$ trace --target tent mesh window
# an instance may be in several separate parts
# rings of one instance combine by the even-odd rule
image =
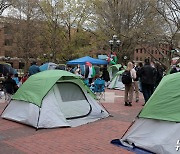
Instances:
[[[91,111],[92,110],[91,106],[85,96],[83,92],[79,86],[73,83],[69,82],[64,82],[66,83],[57,83],[58,87],[61,97],[62,100],[61,105],[61,110],[64,114],[67,120],[68,119],[72,119],[84,117],[88,115]]]
[[[73,83],[58,83],[58,88],[60,91],[61,97],[63,102],[73,101],[82,100],[86,100],[85,96],[82,91],[80,87]]]
[[[121,82],[122,82],[122,75],[119,75],[118,81]]]

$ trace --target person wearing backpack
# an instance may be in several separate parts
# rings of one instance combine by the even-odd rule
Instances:
[[[133,67],[133,63],[132,62],[128,62],[126,70],[123,72],[122,77],[122,82],[125,86],[124,101],[125,102],[124,105],[127,106],[132,106],[133,94],[134,88],[133,83],[134,81],[132,80],[136,78],[136,72]]]

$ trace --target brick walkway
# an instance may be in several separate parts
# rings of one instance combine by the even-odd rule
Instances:
[[[0,118],[0,154],[21,154],[25,153],[32,154],[50,154],[48,153],[57,154],[132,154],[132,153],[111,144],[109,142],[113,139],[121,138],[121,137],[142,108],[143,99],[141,94],[139,103],[133,102],[133,107],[127,107],[123,105],[123,96],[124,92],[117,90],[106,90],[106,100],[101,102],[103,105],[110,113],[113,117],[106,118],[92,123],[73,128],[67,128],[45,129],[41,129],[37,131],[34,128]],[[6,105],[6,103],[0,100],[0,114]]]

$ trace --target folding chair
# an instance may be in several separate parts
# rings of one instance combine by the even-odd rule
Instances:
[[[97,78],[94,82],[94,88],[92,90],[96,95],[98,100],[100,101],[100,99],[106,100],[105,99],[105,80],[103,80],[99,78]]]

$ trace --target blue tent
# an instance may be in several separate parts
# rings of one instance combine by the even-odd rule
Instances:
[[[86,62],[90,62],[91,64],[98,65],[106,65],[109,63],[105,60],[97,59],[87,56],[77,59],[73,60],[67,62],[67,64],[71,65],[75,65],[80,64],[81,65],[85,65]]]
[[[46,63],[42,65],[39,67],[40,71],[50,70],[54,70],[58,65],[54,63],[48,62],[50,63]]]

